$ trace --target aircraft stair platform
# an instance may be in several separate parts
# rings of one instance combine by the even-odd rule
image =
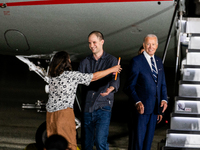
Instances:
[[[186,53],[185,51],[186,57],[182,62],[181,67],[181,79],[178,84],[178,96],[175,97],[174,102],[174,109],[171,115],[170,124],[170,128],[166,132],[166,142],[164,147],[162,147],[162,150],[200,150],[200,18],[183,18],[182,27],[180,34],[182,34],[181,40],[182,44],[186,45]]]

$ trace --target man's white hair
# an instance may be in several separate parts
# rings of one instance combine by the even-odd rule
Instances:
[[[152,34],[149,34],[145,36],[143,40],[144,44],[145,43],[145,39],[148,37],[156,37],[157,41],[158,44],[158,39],[156,35]]]

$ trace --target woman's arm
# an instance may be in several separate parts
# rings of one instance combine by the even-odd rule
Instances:
[[[94,81],[95,81],[106,76],[111,73],[117,72],[120,73],[122,69],[121,66],[122,65],[118,65],[114,66],[108,69],[101,71],[100,71],[93,73],[93,77],[91,81],[91,82]]]

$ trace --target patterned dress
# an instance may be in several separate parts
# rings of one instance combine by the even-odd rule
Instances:
[[[78,84],[84,84],[88,86],[90,83],[92,79],[93,75],[92,73],[88,74],[89,73],[81,73],[77,71],[66,71],[61,74],[61,75],[56,77],[50,78],[49,87],[49,97],[48,101],[46,105],[46,108],[48,112],[53,112],[64,109],[69,108],[67,107],[73,108],[73,106],[76,94],[76,89],[77,91]]]
[[[93,74],[91,73],[81,73],[77,71],[66,71],[61,74],[61,75],[56,77],[50,78],[49,87],[49,97],[48,101],[46,105],[47,114],[46,115],[46,125],[47,135],[48,137],[54,134],[57,134],[62,136],[68,141],[68,145],[71,150],[76,150],[77,148],[76,135],[76,130],[75,117],[73,109],[74,100],[76,95],[76,91],[78,86],[78,84],[84,84],[88,86],[93,78]]]

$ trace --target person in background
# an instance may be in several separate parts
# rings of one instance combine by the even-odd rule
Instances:
[[[68,149],[68,141],[62,136],[57,134],[53,134],[55,135],[52,135],[46,139],[45,143],[45,147],[44,150],[70,150],[72,149]]]
[[[101,71],[93,73],[82,73],[78,71],[72,71],[71,61],[68,53],[64,51],[56,53],[53,58],[50,64],[49,71],[50,80],[49,81],[49,97],[46,106],[47,114],[46,112],[47,134],[47,138],[54,134],[58,134],[64,137],[68,142],[68,147],[72,150],[77,150],[76,136],[76,132],[75,117],[74,113],[73,108],[74,101],[78,84],[84,84],[88,86],[90,83],[115,72],[120,72],[121,70],[120,64],[109,68],[107,68]]]
[[[144,50],[143,44],[138,51],[138,55],[142,54]]]
[[[132,119],[130,119],[128,121],[129,138],[129,146],[127,147],[132,147],[133,142],[132,142],[134,138],[134,136],[132,130],[133,124],[136,122]],[[138,55],[142,54],[144,52],[144,48],[143,45],[139,48],[138,53]],[[130,114],[129,112],[130,118],[132,118],[133,117],[131,104],[130,106],[129,104],[129,106],[130,112],[129,110]]]
[[[83,97],[85,102],[83,120],[84,132],[82,139],[84,136],[84,143],[82,143],[82,148],[85,150],[93,150],[94,142],[97,150],[108,150],[109,148],[107,140],[108,138],[112,107],[114,102],[114,93],[118,91],[120,81],[118,76],[115,81],[115,74],[109,74],[109,75],[91,84],[87,87],[82,88],[85,94]],[[98,31],[93,31],[88,35],[88,39],[89,47],[92,53],[80,62],[79,68],[78,70],[83,73],[92,73],[103,70],[109,68],[118,64],[117,58],[107,53],[103,49],[104,41],[104,37],[102,33]]]
[[[141,54],[133,58],[132,59],[130,65],[130,72],[125,86],[124,91],[130,98],[133,117],[132,118],[132,133],[132,143],[129,143],[129,150],[151,150],[151,146],[154,134],[156,123],[159,123],[162,119],[162,113],[164,113],[167,107],[167,91],[165,77],[164,68],[161,59],[154,55],[158,47],[158,40],[156,35],[150,34],[144,38],[143,45],[145,51]]]

